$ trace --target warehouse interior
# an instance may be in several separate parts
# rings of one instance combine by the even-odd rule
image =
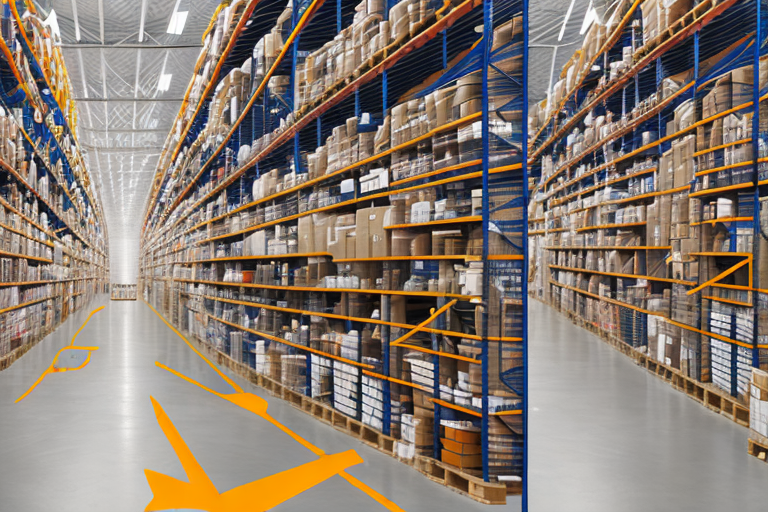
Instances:
[[[760,286],[768,277],[768,153],[768,0],[223,0],[9,0],[3,4],[0,45],[0,422],[0,510],[225,511],[265,510],[516,511],[764,510],[768,492],[768,290]]]

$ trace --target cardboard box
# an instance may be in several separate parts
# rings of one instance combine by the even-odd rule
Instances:
[[[445,439],[467,444],[480,444],[481,440],[481,434],[479,430],[468,430],[458,429],[445,426]]]
[[[303,254],[315,252],[315,232],[312,215],[307,215],[298,219],[298,252]]]
[[[442,451],[442,461],[447,464],[460,468],[477,468],[482,467],[482,454],[464,455],[456,454],[448,450],[444,449]]]
[[[446,438],[442,438],[441,442],[444,448],[456,454],[465,455],[482,454],[482,446],[479,444],[474,444],[462,443]]]

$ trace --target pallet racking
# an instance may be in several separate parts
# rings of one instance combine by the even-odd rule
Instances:
[[[331,414],[332,421],[393,440],[385,449],[443,483],[461,482],[471,497],[499,503],[499,485],[517,493],[522,492],[525,457],[525,323],[526,205],[525,127],[527,39],[527,2],[470,1],[302,1],[289,8],[283,0],[253,0],[232,5],[215,27],[230,39],[201,53],[185,101],[165,145],[150,196],[142,236],[139,294],[177,327],[259,384],[280,390],[279,395]]]
[[[69,80],[60,51],[49,29],[26,2],[8,2],[2,14],[3,29],[0,41],[0,124],[4,141],[0,149],[0,304],[0,369],[5,369],[75,311],[84,307],[107,283],[108,259],[105,237],[106,231],[102,210],[75,134],[76,116]]]
[[[761,224],[766,187],[765,130],[768,67],[764,48],[766,4],[760,1],[624,1],[619,3],[605,26],[593,25],[582,48],[567,65],[549,99],[532,110],[529,166],[537,178],[529,209],[529,234],[535,261],[530,271],[531,293],[591,329],[694,398],[748,426],[750,369],[768,366],[765,290],[760,289],[761,279],[768,279],[759,256],[768,248]]]

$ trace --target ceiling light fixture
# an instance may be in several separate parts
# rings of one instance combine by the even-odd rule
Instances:
[[[575,0],[571,0],[570,4],[566,13],[558,38],[558,42],[562,41],[565,33],[566,26],[568,22],[572,12],[574,6]]]
[[[166,92],[169,90],[172,77],[172,74],[161,74],[157,84],[157,88],[158,92]]]
[[[186,21],[189,11],[179,11],[181,0],[177,0],[174,9],[173,13],[172,13],[167,31],[167,33],[177,35],[182,35]]]

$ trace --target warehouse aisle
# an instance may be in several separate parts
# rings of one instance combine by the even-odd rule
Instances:
[[[746,454],[748,429],[708,410],[636,365],[629,359],[586,330],[577,328],[563,316],[536,300],[530,300],[529,307],[531,345],[530,362],[530,464],[529,469],[530,511],[593,512],[672,510],[705,512],[731,510],[765,512],[768,500],[768,465]]]
[[[147,469],[186,481],[184,470],[156,418],[150,396],[154,397],[220,493],[318,459],[309,450],[265,420],[210,393],[154,365],[157,361],[219,393],[232,393],[233,389],[202,360],[143,302],[109,302],[104,297],[78,313],[7,370],[0,373],[0,493],[3,510],[22,510],[27,512],[108,510],[114,512],[143,510],[153,497],[143,470]],[[408,511],[449,510],[476,511],[489,509],[428,480],[404,465],[321,423],[235,378],[246,391],[254,392],[268,401],[270,415],[298,435],[331,455],[353,449],[364,461],[346,471]],[[373,511],[386,509],[338,474],[277,507],[275,511]],[[94,314],[77,338],[76,346],[99,346],[83,370],[49,374],[22,402],[14,403],[51,363],[58,350],[66,346],[91,311],[102,305],[106,308]],[[493,510],[519,510],[519,500],[512,500],[510,505]]]

